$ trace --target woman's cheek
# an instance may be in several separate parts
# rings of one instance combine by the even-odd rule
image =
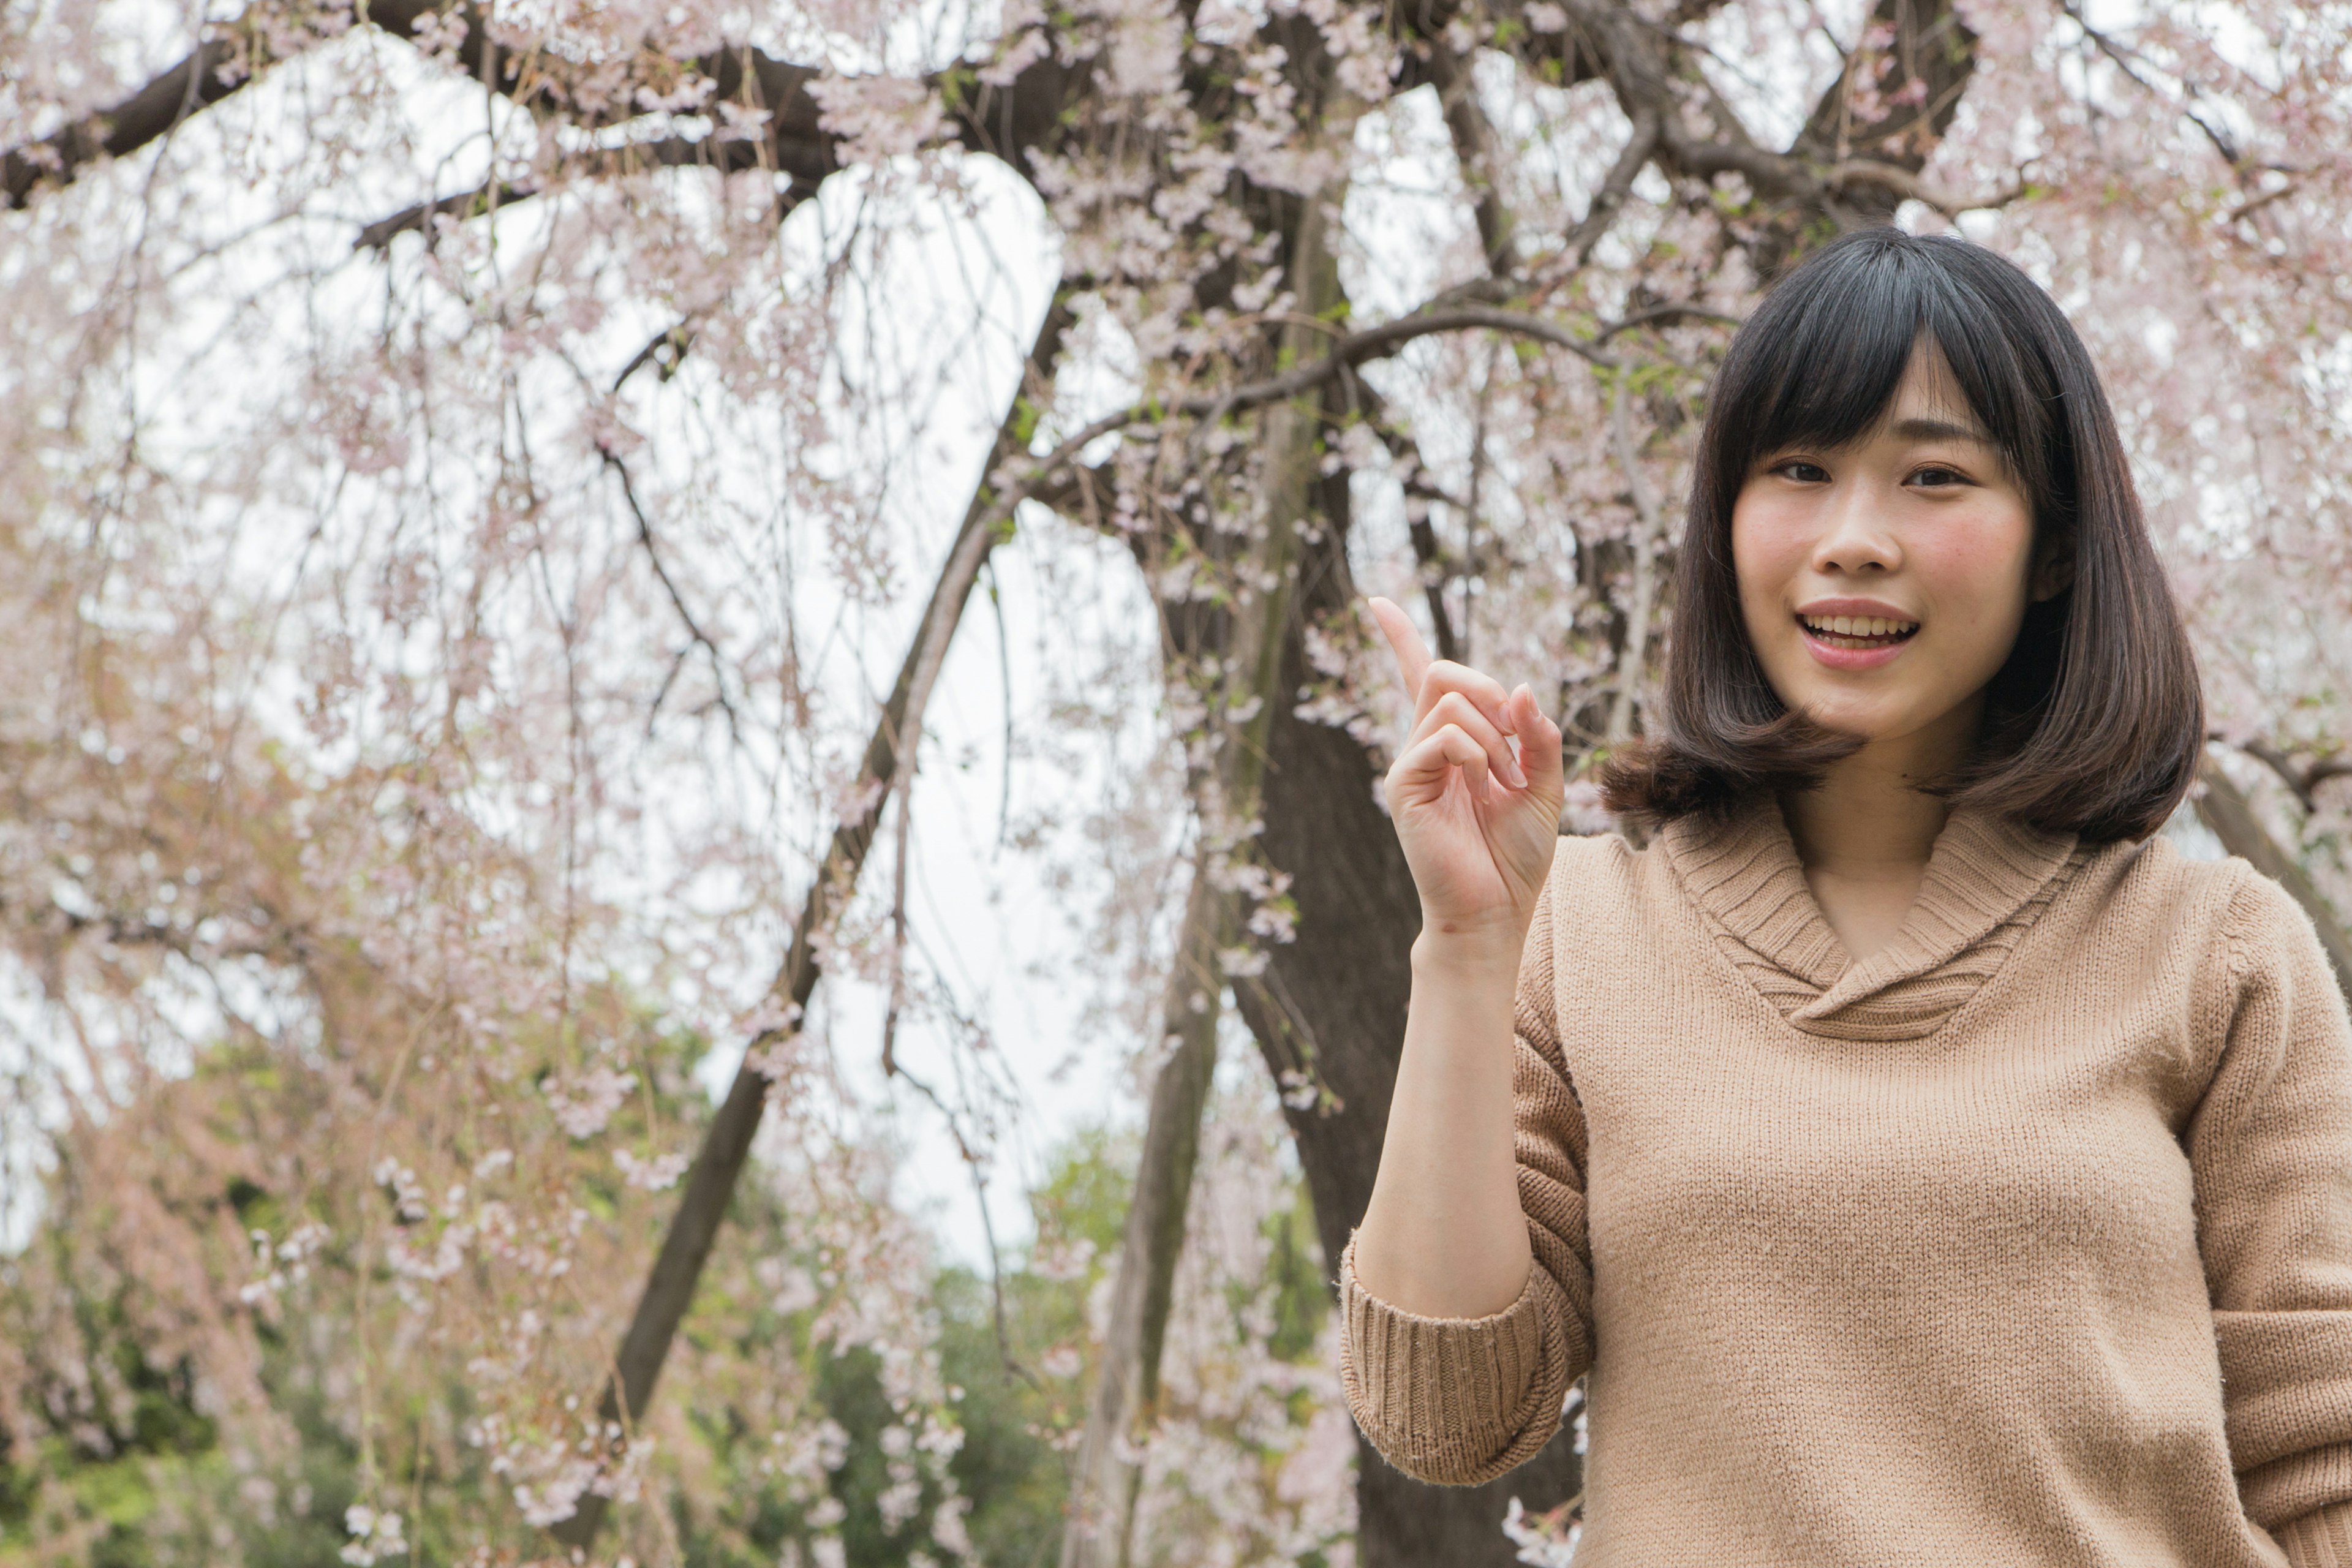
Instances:
[[[1776,516],[1769,506],[1743,503],[1735,509],[1732,533],[1734,568],[1752,643],[1760,651],[1783,630],[1784,612],[1790,602],[1789,585],[1808,559],[1811,538],[1799,520]]]
[[[2007,659],[2021,623],[2026,602],[2026,568],[2031,530],[2019,520],[1997,516],[1972,521],[1972,525],[1936,531],[1934,539],[1916,542],[1913,558],[1927,598],[1944,623],[1945,657],[1953,674],[1969,679],[1972,689],[1991,678]]]

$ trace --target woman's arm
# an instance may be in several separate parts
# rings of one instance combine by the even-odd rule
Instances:
[[[1387,801],[1423,906],[1409,1017],[1373,1196],[1340,1267],[1343,1379],[1351,1413],[1380,1451],[1403,1471],[1437,1483],[1477,1484],[1532,1457],[1558,1429],[1562,1395],[1590,1353],[1582,1242],[1581,1126],[1552,1026],[1550,926],[1541,904],[1556,846],[1562,789],[1560,736],[1523,686],[1514,692],[1461,665],[1433,663],[1410,623],[1391,603],[1375,598],[1371,609],[1392,644],[1415,705],[1415,727],[1385,781]]]
[[[2346,1568],[2352,1563],[2352,1037],[2343,996],[2307,918],[2273,882],[2248,874],[2226,917],[2217,979],[2199,1000],[2224,1047],[2184,1138],[2196,1182],[2200,1240],[2214,1310],[2229,1442],[2247,1515],[2277,1536],[2295,1568]]]
[[[1445,1318],[1482,1317],[1507,1309],[1526,1289],[1531,1255],[1518,1196],[1513,1148],[1514,998],[1521,953],[1556,846],[1562,786],[1559,731],[1540,712],[1526,686],[1509,693],[1493,679],[1457,664],[1433,661],[1409,619],[1389,600],[1373,598],[1370,609],[1393,647],[1415,711],[1414,729],[1385,779],[1386,798],[1423,907],[1408,1020],[1375,1187],[1353,1249],[1356,1279],[1365,1290],[1410,1313]]]
[[[1426,927],[1414,945],[1411,1006],[1375,1186],[1355,1242],[1354,1272],[1362,1289],[1405,1311],[1433,1318],[1478,1318],[1503,1311],[1522,1296],[1533,1258],[1518,1192],[1513,1140],[1514,992],[1520,954],[1517,933],[1507,933],[1509,946],[1491,933],[1450,932]]]
[[[1539,900],[1517,968],[1516,1005],[1498,1054],[1507,1065],[1505,1136],[1469,1121],[1451,1129],[1423,1103],[1439,1096],[1460,1098],[1458,1082],[1428,1083],[1408,1069],[1399,1082],[1375,1210],[1341,1259],[1342,1376],[1350,1411],[1376,1447],[1398,1468],[1430,1482],[1479,1485],[1538,1454],[1558,1431],[1565,1392],[1591,1361],[1591,1266],[1584,1212],[1585,1131],[1558,1033],[1553,987],[1556,948],[1550,897]],[[1361,1259],[1378,1225],[1392,1222],[1399,1252],[1437,1293],[1423,1300],[1374,1271],[1368,1285]],[[1475,1295],[1443,1276],[1445,1268],[1489,1268],[1516,1257],[1510,1279]],[[1421,1058],[1443,1073],[1451,1042],[1441,1028],[1428,1031]],[[1484,1182],[1461,1182],[1463,1158],[1475,1156]],[[1487,1229],[1474,1235],[1463,1221],[1465,1208]],[[1465,1187],[1468,1204],[1448,1204],[1448,1190]],[[1473,1140],[1456,1147],[1448,1171],[1448,1137]],[[1434,1163],[1434,1172],[1416,1171],[1416,1158]],[[1492,997],[1471,991],[1474,1005],[1489,1005]],[[1434,1013],[1423,992],[1416,1013]]]

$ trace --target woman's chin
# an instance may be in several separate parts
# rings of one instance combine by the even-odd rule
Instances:
[[[1866,745],[1906,739],[1930,725],[1913,706],[1830,698],[1802,703],[1797,706],[1814,724],[1835,734],[1851,737]]]
[[[1857,700],[1852,693],[1817,694],[1813,700],[1791,705],[1822,729],[1859,741],[1865,747],[1927,748],[1937,755],[1965,752],[1974,739],[1980,713],[1979,701]]]

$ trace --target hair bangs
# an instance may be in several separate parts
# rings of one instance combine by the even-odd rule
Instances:
[[[2012,312],[1950,271],[1899,248],[1850,253],[1805,290],[1790,290],[1785,317],[1759,334],[1745,364],[1727,364],[1717,395],[1752,410],[1755,417],[1723,431],[1719,478],[1736,489],[1761,459],[1799,446],[1838,448],[1864,437],[1885,417],[1922,344],[1933,343],[1949,384],[1989,440],[2037,500],[2045,497],[2053,475],[2045,457],[2052,435],[2050,405],[2059,395],[2051,369],[2021,348]]]
[[[1793,300],[1780,331],[1757,336],[1754,353],[1727,365],[1716,396],[1727,397],[1752,416],[1727,430],[1718,458],[1723,478],[1736,488],[1762,458],[1798,446],[1838,448],[1864,436],[1885,416],[1904,379],[1929,312],[1918,279],[1896,268],[1847,268],[1802,299]]]

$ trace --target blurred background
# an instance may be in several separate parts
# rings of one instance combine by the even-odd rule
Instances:
[[[2242,854],[2290,886],[2347,973],[2352,621],[2352,12],[2266,0],[0,0],[0,1563],[856,1564],[1565,1564],[1576,1536],[1581,1424],[1492,1487],[1423,1489],[1360,1447],[1339,1398],[1329,1278],[1371,1184],[1402,1030],[1418,905],[1376,795],[1402,713],[1360,598],[1396,597],[1440,651],[1538,689],[1581,773],[1648,722],[1692,442],[1727,336],[1775,275],[1840,231],[1888,223],[1992,246],[2051,289],[2099,360],[2202,660],[2214,728],[2200,792],[2167,830],[2194,855]],[[1614,827],[1580,783],[1563,832]]]

